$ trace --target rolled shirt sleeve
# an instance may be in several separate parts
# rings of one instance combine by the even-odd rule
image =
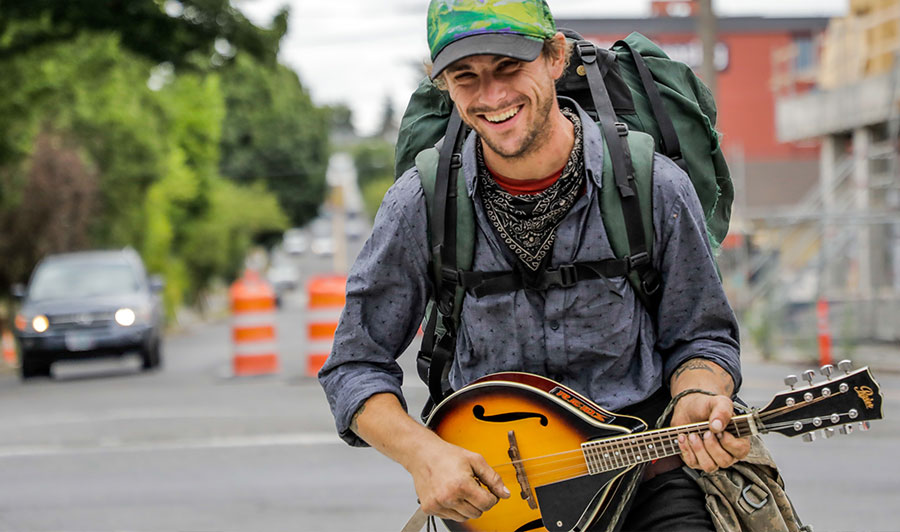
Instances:
[[[662,293],[656,321],[658,334],[656,348],[663,358],[663,374],[666,387],[677,367],[691,358],[704,358],[718,364],[732,376],[736,393],[741,383],[739,337],[737,321],[725,295],[711,251],[701,206],[688,176],[667,158],[657,155],[654,166],[654,200],[665,198],[661,209],[656,210],[657,266],[661,274]]]
[[[421,225],[426,221],[424,198],[419,180],[414,170],[409,170],[389,189],[376,216],[371,234],[348,275],[346,301],[335,335],[332,352],[317,376],[327,396],[341,438],[354,447],[367,445],[349,429],[353,415],[368,398],[379,393],[393,393],[407,409],[401,390],[404,375],[396,360],[413,340],[421,322],[429,293],[429,282],[426,232]]]

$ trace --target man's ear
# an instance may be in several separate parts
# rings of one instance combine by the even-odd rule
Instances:
[[[551,38],[560,43],[556,48],[557,52],[554,57],[547,57],[550,72],[554,80],[560,79],[565,71],[567,60],[567,49],[565,36],[562,32],[558,32]]]

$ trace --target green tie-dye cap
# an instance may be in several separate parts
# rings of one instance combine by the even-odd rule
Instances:
[[[540,53],[544,40],[554,36],[556,32],[555,22],[545,0],[430,0],[427,19],[427,35],[433,65],[432,79],[453,62],[468,56],[484,54],[506,56],[532,62]]]

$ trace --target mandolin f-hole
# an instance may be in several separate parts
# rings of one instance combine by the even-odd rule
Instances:
[[[475,418],[481,421],[497,423],[503,423],[532,418],[536,418],[540,419],[540,424],[546,427],[549,422],[547,416],[539,413],[529,412],[513,412],[491,415],[485,415],[485,408],[481,405],[475,405],[472,410]]]

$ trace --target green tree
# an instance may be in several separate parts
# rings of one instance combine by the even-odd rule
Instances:
[[[394,165],[394,148],[392,144],[380,138],[375,137],[361,142],[353,149],[353,157],[357,172],[357,181],[363,197],[365,208],[370,217],[374,216],[385,194],[394,181],[393,169]]]
[[[184,66],[206,68],[221,65],[241,50],[260,60],[274,64],[280,40],[287,31],[288,9],[282,9],[273,20],[271,29],[262,29],[252,24],[226,0],[111,0],[100,2],[93,0],[29,0],[0,2],[0,60],[23,54],[47,44],[73,40],[84,32],[114,32],[120,36],[123,47],[156,63],[168,62],[180,68]]]
[[[220,167],[221,173],[239,183],[250,183],[261,181],[278,197],[279,203],[294,225],[302,225],[314,217],[325,196],[325,175],[329,154],[329,115],[328,110],[314,106],[295,73],[282,65],[270,68],[239,56],[230,67],[222,71],[222,89],[225,95],[226,108],[221,145],[222,157]]]
[[[72,43],[49,44],[0,62],[0,70],[11,75],[0,77],[0,89],[7,97],[0,100],[0,122],[9,134],[0,136],[4,160],[0,161],[0,251],[12,259],[0,264],[0,282],[22,281],[38,258],[47,253],[94,247],[133,246],[141,251],[151,271],[164,274],[167,280],[166,302],[170,312],[185,300],[190,301],[216,277],[227,277],[239,268],[254,233],[286,228],[286,220],[273,195],[260,187],[239,187],[224,180],[219,173],[219,146],[225,107],[218,76],[182,73],[156,92],[146,86],[150,63],[121,48],[117,36],[82,34]]]

